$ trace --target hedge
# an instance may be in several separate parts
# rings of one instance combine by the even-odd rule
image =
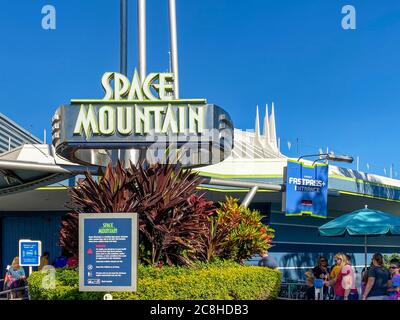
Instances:
[[[281,282],[281,275],[279,271],[257,266],[244,266],[231,262],[219,262],[210,264],[197,264],[191,268],[185,267],[165,267],[159,268],[148,266],[138,266],[138,291],[134,293],[128,292],[112,292],[113,299],[118,300],[122,299],[143,300],[250,300],[276,299],[279,291]],[[55,289],[42,289],[42,281],[45,274],[40,272],[35,272],[28,278],[30,298],[34,300],[97,300],[103,298],[104,293],[79,292],[78,285],[78,271],[69,269],[57,269]]]

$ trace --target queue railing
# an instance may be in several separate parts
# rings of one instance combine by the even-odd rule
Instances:
[[[308,287],[307,286],[305,282],[282,282],[279,294],[278,295],[278,299],[285,300],[306,300],[306,292]]]
[[[21,286],[21,287],[0,291],[0,300],[25,300],[29,299],[29,295],[27,294],[28,290],[28,286]],[[4,279],[0,279],[0,288],[4,290]],[[21,292],[22,290],[22,295],[17,296],[17,294],[15,293]]]

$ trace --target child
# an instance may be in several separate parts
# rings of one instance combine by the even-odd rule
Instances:
[[[347,300],[358,300],[359,297],[355,282],[355,272],[353,268],[351,266],[350,262],[351,257],[348,255],[346,255],[347,261],[346,265],[343,267],[341,271],[342,275],[342,286],[345,291],[344,294],[344,299]]]
[[[390,285],[389,290],[388,288],[389,295],[389,299],[392,300],[400,300],[400,271],[399,266],[400,268],[400,263],[398,262],[392,262],[390,265],[391,280],[389,281]]]

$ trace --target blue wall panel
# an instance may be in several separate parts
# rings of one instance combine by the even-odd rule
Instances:
[[[60,228],[62,213],[36,213],[28,214],[24,213],[18,214],[16,214],[0,217],[2,219],[1,230],[1,244],[2,248],[1,265],[2,279],[7,265],[11,264],[13,258],[18,255],[18,240],[23,239],[42,240],[42,252],[49,251],[51,261],[57,256],[61,255],[61,250],[58,245],[58,241],[59,237],[58,233]]]

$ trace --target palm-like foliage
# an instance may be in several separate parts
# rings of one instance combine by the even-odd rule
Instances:
[[[132,196],[132,193],[129,187],[132,177],[132,173],[124,168],[119,162],[114,169],[110,164],[106,169],[104,174],[100,171],[101,178],[96,179],[88,172],[85,173],[85,179],[79,182],[76,188],[70,190],[71,203],[67,206],[74,211],[69,213],[62,223],[60,234],[60,246],[72,255],[77,256],[79,247],[78,240],[78,217],[79,213],[94,213],[111,212],[115,213],[128,212],[134,212],[137,204]]]
[[[137,167],[130,165],[133,173],[133,180],[130,185],[137,203],[137,211],[140,215],[140,228],[146,246],[151,246],[151,263],[155,264],[164,259],[169,265],[175,262],[186,264],[195,259],[200,249],[199,244],[200,235],[207,231],[208,208],[213,204],[209,203],[203,207],[198,207],[193,197],[196,192],[196,188],[201,182],[199,176],[189,170],[184,170],[178,165],[163,165],[157,164],[146,169],[142,166]]]
[[[220,207],[216,211],[216,215],[209,218],[209,232],[202,237],[202,256],[204,260],[210,261],[217,257],[221,258],[230,259],[240,262],[249,258],[255,254],[270,248],[272,240],[274,236],[274,230],[267,226],[263,225],[261,221],[262,217],[258,211],[243,207],[238,203],[238,199],[227,197],[224,203],[220,203]]]
[[[132,196],[132,193],[130,185],[133,179],[131,171],[123,168],[122,164],[118,161],[116,167],[108,166],[103,174],[97,179],[93,178],[89,172],[85,173],[85,178],[82,182],[78,183],[78,188],[72,189],[70,195],[73,205],[73,209],[80,213],[90,213],[111,212],[115,213],[132,212],[136,208],[137,204]]]
[[[201,197],[195,196],[197,187],[201,182],[199,176],[189,170],[183,170],[179,165],[171,164],[164,165],[158,164],[147,166],[143,164],[136,168],[132,163],[129,169],[125,169],[119,162],[116,167],[108,166],[103,176],[96,181],[90,174],[86,172],[84,181],[79,183],[77,187],[70,192],[74,210],[63,223],[60,244],[71,253],[77,255],[78,249],[78,231],[77,227],[78,214],[84,212],[137,212],[139,216],[139,226],[141,238],[141,251],[143,255],[149,251],[148,261],[153,264],[158,264],[159,262],[187,264],[196,259],[201,249],[200,238],[208,231],[208,216],[213,213],[213,203],[206,201]]]

